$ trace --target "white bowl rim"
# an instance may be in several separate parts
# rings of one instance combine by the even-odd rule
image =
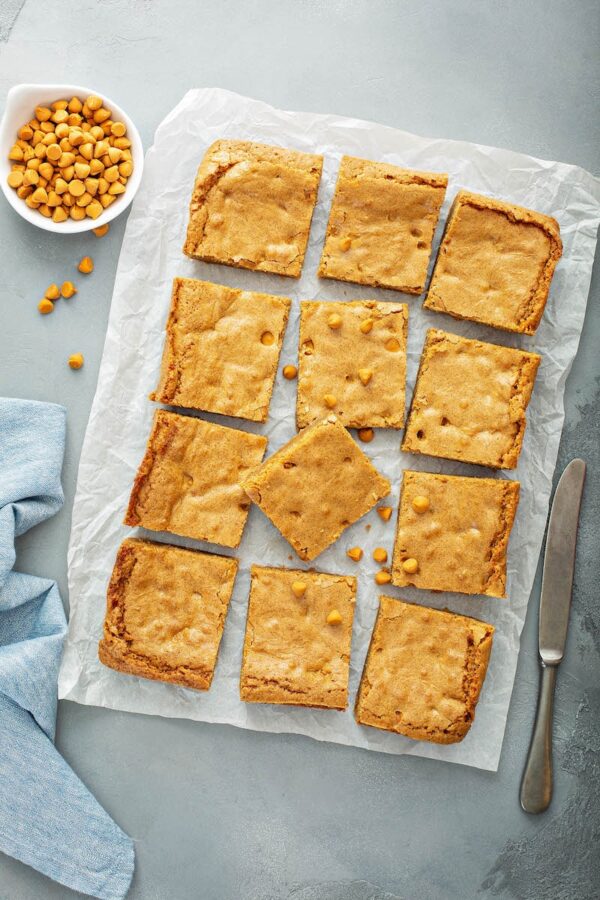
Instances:
[[[35,226],[50,232],[60,234],[73,234],[86,232],[99,227],[112,221],[129,207],[140,185],[143,171],[144,157],[142,141],[136,126],[126,111],[102,92],[78,85],[68,84],[20,83],[12,87],[7,94],[5,107],[0,126],[0,185],[7,200],[13,209],[24,219]],[[127,184],[125,193],[96,219],[87,218],[80,221],[70,219],[62,223],[56,223],[28,207],[7,183],[6,178],[10,170],[10,162],[7,157],[10,147],[16,140],[15,135],[18,127],[23,123],[14,121],[16,115],[13,111],[23,94],[35,95],[32,110],[42,102],[49,102],[51,96],[55,99],[77,96],[83,99],[92,94],[102,97],[103,101],[126,124],[128,137],[132,143],[132,153],[135,163],[134,170]]]

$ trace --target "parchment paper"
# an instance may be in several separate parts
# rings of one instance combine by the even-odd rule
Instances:
[[[145,175],[130,215],[120,257],[99,380],[82,450],[69,551],[70,628],[59,679],[59,697],[128,711],[230,724],[256,730],[300,733],[316,738],[397,754],[407,753],[497,770],[519,650],[519,640],[542,541],[563,418],[564,382],[577,350],[585,312],[600,214],[600,183],[580,168],[479,145],[420,137],[372,123],[338,116],[287,112],[220,89],[191,90],[161,124],[146,158]],[[392,549],[396,516],[385,525],[373,511],[353,526],[311,565],[327,572],[358,574],[359,582],[351,661],[350,708],[344,712],[243,704],[239,699],[238,683],[251,562],[306,568],[258,508],[252,507],[239,552],[148,531],[146,537],[238,556],[241,563],[211,691],[204,694],[112,672],[98,663],[97,650],[105,607],[105,593],[118,545],[132,531],[121,524],[135,472],[142,457],[155,406],[146,397],[156,387],[173,276],[195,277],[233,286],[291,296],[293,304],[268,422],[263,426],[206,414],[207,419],[268,435],[270,455],[294,434],[295,383],[281,378],[281,365],[296,361],[299,299],[406,299],[409,305],[408,400],[411,394],[426,329],[432,327],[540,352],[543,357],[528,414],[528,426],[518,470],[507,475],[521,480],[521,500],[509,548],[507,600],[376,587],[371,552],[377,544]],[[419,169],[450,173],[449,187],[436,237],[436,250],[453,195],[461,186],[553,214],[560,222],[564,248],[541,325],[535,337],[515,336],[423,311],[420,298],[317,279],[316,272],[339,161],[343,153]],[[381,592],[484,619],[497,627],[491,662],[472,730],[461,744],[442,747],[356,725],[352,708]],[[209,143],[221,137],[247,139],[325,154],[325,165],[302,278],[298,280],[187,260],[181,252],[196,168]],[[373,443],[361,446],[393,484],[392,502],[396,507],[403,468],[487,476],[495,474],[486,469],[400,453],[401,432],[379,430]],[[344,551],[357,543],[366,551],[360,567],[349,561]]]

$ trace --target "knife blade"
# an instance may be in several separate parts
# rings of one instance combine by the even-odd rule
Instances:
[[[556,489],[550,515],[545,550],[539,612],[538,639],[542,673],[536,718],[530,747],[521,785],[520,803],[524,811],[537,814],[548,808],[552,798],[552,724],[554,691],[558,667],[564,656],[572,594],[578,522],[587,464],[582,460],[577,459],[570,462],[563,472]]]

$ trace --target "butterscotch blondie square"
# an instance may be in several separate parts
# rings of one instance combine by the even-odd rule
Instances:
[[[303,430],[242,481],[242,485],[248,495],[271,521],[303,560],[312,560],[337,539],[344,530],[372,508],[390,489],[389,481],[379,474],[342,425],[332,416],[327,419]]]
[[[175,278],[158,387],[150,398],[167,404],[218,413],[262,422],[266,420],[291,301],[287,298],[242,290],[187,278]]]
[[[240,683],[240,696],[243,701],[339,709],[345,709],[347,705],[350,652],[357,580],[349,576],[255,566],[251,569],[251,584]]]
[[[106,614],[103,637],[99,644],[99,658],[107,666],[121,672],[202,690],[210,689],[238,565],[237,560],[163,544],[128,538],[120,545],[108,589]]]
[[[379,610],[368,653],[356,702],[355,713],[357,723],[398,733],[414,739],[450,745],[463,740],[471,726],[486,673],[493,640],[493,626],[472,618],[411,604],[381,595]]]
[[[526,423],[525,411],[529,402],[541,357],[534,353],[469,339],[430,328],[426,336],[402,447],[405,452],[419,453],[502,469],[516,468],[521,449]]]
[[[145,454],[135,478],[124,523],[157,531],[168,531],[179,535],[232,547],[238,547],[248,514],[249,503],[240,483],[262,460],[267,444],[266,437],[256,435],[163,410],[157,410]]]
[[[520,487],[519,482],[500,479],[466,477],[410,471],[405,471],[403,476],[392,570],[392,583],[401,587],[410,585],[425,589],[504,597],[506,585],[507,547],[518,503]]]
[[[409,170],[392,165],[344,156],[341,163],[326,234],[318,276],[417,294],[424,290],[434,234],[448,181],[447,175]]]
[[[235,140],[218,140],[209,147],[199,167],[192,195],[187,235],[183,250],[186,255],[209,262],[296,277],[301,273],[323,165],[322,156],[257,143]]]
[[[554,218],[510,203],[462,190],[456,196],[447,224],[424,306],[429,309],[514,332],[534,334],[542,317],[555,267],[562,254],[562,245],[559,226]]]
[[[408,312],[406,304],[372,301],[326,302],[301,302],[298,385],[296,417],[298,427],[302,428],[324,418],[331,410],[345,427],[376,427],[401,428],[404,421],[407,328]]]

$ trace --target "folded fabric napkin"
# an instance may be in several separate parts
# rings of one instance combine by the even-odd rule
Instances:
[[[127,894],[134,868],[133,841],[117,827],[58,753],[53,743],[57,703],[57,677],[66,625],[61,599],[56,584],[49,580],[12,571],[15,560],[14,539],[57,512],[64,502],[60,478],[64,451],[66,410],[53,404],[0,398],[0,849],[72,889],[106,900],[118,900]]]

